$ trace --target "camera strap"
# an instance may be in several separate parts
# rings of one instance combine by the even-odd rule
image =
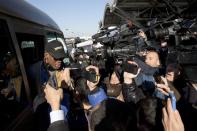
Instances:
[[[106,94],[102,88],[99,88],[99,90],[93,94],[88,95],[88,99],[91,106],[92,105],[94,107],[98,104],[102,102],[103,100],[107,99],[107,98]]]
[[[171,100],[173,111],[177,110],[176,109],[176,98],[174,94],[175,93],[171,91],[170,93],[169,91],[169,96]]]

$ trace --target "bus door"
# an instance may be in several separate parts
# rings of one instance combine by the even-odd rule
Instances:
[[[22,59],[18,57],[14,46],[13,43],[7,23],[7,21],[0,18],[0,124],[0,129],[1,131],[12,130],[21,130],[25,129],[21,127],[17,129],[18,125],[20,125],[20,123],[25,123],[24,118],[29,112],[31,109],[29,111],[29,101],[27,97],[26,88],[25,90],[24,80],[22,76],[21,66],[19,63],[19,59],[22,60]],[[31,129],[30,125],[29,128],[25,128],[27,129]],[[28,107],[28,112],[27,110]]]

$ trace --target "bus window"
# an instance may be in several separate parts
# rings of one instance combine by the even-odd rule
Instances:
[[[22,55],[23,59],[26,69],[28,69],[29,66],[34,63],[43,59],[44,51],[44,36],[38,35],[27,34],[21,33],[16,33],[16,35],[18,42]]]
[[[57,39],[55,33],[53,32],[47,32],[46,37],[47,35],[47,42],[49,42]]]
[[[20,114],[27,104],[27,101],[25,93],[24,83],[22,77],[21,72],[16,53],[14,49],[12,41],[9,32],[6,21],[0,19],[0,45],[1,43],[0,50],[0,124],[0,130],[3,130],[8,127],[11,122]]]
[[[66,64],[70,63],[70,60],[67,48],[65,43],[65,39],[64,39],[63,35],[57,34],[57,40],[61,42],[64,48],[64,50],[67,54],[67,56],[68,57],[64,58],[63,62]]]
[[[57,34],[57,40],[61,42],[64,48],[65,52],[67,52],[67,48],[65,43],[65,39],[64,39],[63,35]]]

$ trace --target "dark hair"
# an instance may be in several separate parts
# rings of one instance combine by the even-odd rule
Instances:
[[[137,121],[138,129],[141,131],[154,131],[156,126],[156,122],[157,106],[157,100],[154,98],[149,97],[144,99],[143,99],[138,102],[137,109]]]
[[[125,103],[115,99],[108,99],[104,101],[103,101],[95,111],[93,111],[90,117],[90,125],[92,130],[97,131],[129,131],[133,130],[134,131],[137,129],[136,124],[135,109],[133,106],[132,108],[128,105]]]
[[[182,70],[180,65],[176,63],[171,63],[167,65],[166,72],[175,72],[177,74]]]
[[[87,85],[87,80],[84,78],[80,78],[76,80],[75,89],[79,94],[78,95],[79,98],[81,102],[88,101],[87,99],[87,95],[91,92],[90,91]]]
[[[10,60],[13,60],[11,59],[16,58],[15,54],[11,52],[7,52],[3,58],[2,63],[3,63],[3,67],[4,69],[6,65],[9,61],[10,63]]]

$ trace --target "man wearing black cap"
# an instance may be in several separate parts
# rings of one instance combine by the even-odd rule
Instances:
[[[40,61],[31,66],[29,72],[30,83],[33,100],[33,105],[35,113],[35,114],[37,118],[38,125],[37,125],[40,130],[47,130],[49,123],[49,111],[48,113],[49,106],[46,102],[46,100],[44,97],[44,91],[43,93],[44,88],[50,77],[50,76],[55,75],[55,76],[57,80],[57,87],[59,87],[61,86],[61,82],[64,81],[67,83],[67,82],[70,78],[67,72],[69,71],[65,70],[64,69],[63,59],[67,56],[64,50],[62,43],[56,40],[53,40],[45,45],[45,48],[44,57],[43,61]]]
[[[34,98],[35,96],[43,93],[43,89],[42,88],[47,82],[50,76],[56,71],[58,71],[62,73],[63,69],[63,59],[67,56],[64,50],[62,43],[56,40],[53,40],[45,45],[44,59],[43,60],[36,63],[31,66],[28,73],[29,73],[30,81],[30,86],[32,86],[33,90],[33,92],[32,97]],[[35,106],[35,110],[37,107],[38,106]]]
[[[55,40],[53,41],[52,41],[46,44],[45,49],[44,59],[46,64],[50,66],[50,69],[55,70],[59,70],[62,66],[62,60],[66,57],[66,53],[65,52],[62,44],[60,44],[62,43],[56,40]]]

